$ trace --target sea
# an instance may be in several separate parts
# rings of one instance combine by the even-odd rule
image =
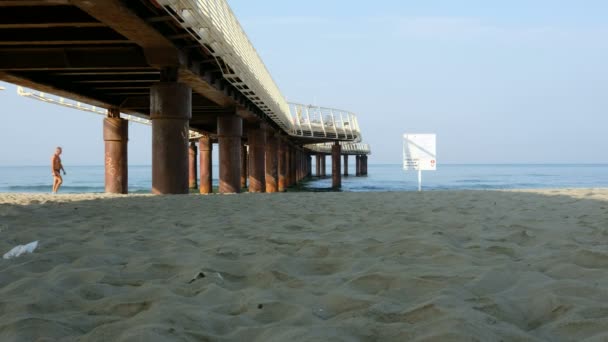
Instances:
[[[439,165],[437,171],[426,171],[422,173],[422,187],[425,191],[458,189],[481,190],[512,189],[573,188],[591,188],[608,187],[608,165],[559,165],[553,164],[543,165],[533,164],[467,165]],[[416,191],[418,187],[418,172],[404,171],[401,165],[389,164],[369,164],[367,177],[354,177],[354,167],[349,170],[350,176],[344,177],[342,191],[356,192],[383,191]],[[0,166],[0,192],[25,193],[50,193],[52,184],[52,178],[48,166]],[[100,193],[104,191],[104,166],[69,166],[60,193]],[[151,185],[151,166],[129,166],[129,193],[150,193]],[[321,179],[314,177],[293,191],[331,191],[331,177]],[[212,174],[217,178],[218,170],[216,166]],[[217,186],[218,180],[214,177],[214,185]],[[331,172],[329,166],[327,172]]]

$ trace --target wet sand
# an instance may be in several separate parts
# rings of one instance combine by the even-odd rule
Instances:
[[[608,190],[547,190],[498,192],[466,191],[414,193],[305,193],[190,196],[17,195],[0,193],[0,256],[16,245],[38,240],[40,244],[35,253],[10,260],[0,259],[0,341],[441,341],[477,340],[482,341],[599,341],[608,340]]]

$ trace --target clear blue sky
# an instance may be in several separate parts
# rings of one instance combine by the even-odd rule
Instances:
[[[230,4],[282,91],[288,100],[347,109],[358,113],[366,142],[371,143],[374,153],[369,162],[398,164],[401,159],[401,137],[403,133],[438,133],[438,159],[440,163],[608,163],[608,43],[608,2],[601,0],[547,0],[475,1],[471,0],[383,1],[365,2],[316,0],[302,1],[267,1],[229,0]],[[3,106],[0,122],[0,165],[46,164],[55,145],[65,146],[65,158],[73,164],[102,164],[101,117],[19,98],[12,87],[0,93]],[[132,164],[150,164],[150,127],[131,124],[129,159]]]

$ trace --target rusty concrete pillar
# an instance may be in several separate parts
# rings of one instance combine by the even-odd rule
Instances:
[[[326,177],[326,155],[324,154],[322,154],[320,158],[321,172],[321,177]]]
[[[362,156],[361,157],[361,175],[364,176],[366,175],[366,156],[364,155]]]
[[[298,150],[295,146],[293,149],[293,182],[294,184],[298,184],[300,181],[298,178]]]
[[[315,165],[316,170],[315,175],[316,177],[320,177],[321,175],[321,156],[320,154],[316,154],[315,156],[316,160],[316,167]]]
[[[307,154],[307,177],[312,177],[312,156],[311,154]]]
[[[349,176],[348,166],[348,162],[349,158],[348,154],[345,154],[343,157],[343,163],[344,175],[345,177]]]
[[[189,189],[193,190],[198,188],[197,181],[198,176],[197,171],[197,148],[195,142],[190,142],[188,154],[189,156]]]
[[[267,129],[266,134],[265,162],[265,170],[266,192],[270,193],[279,192],[278,185],[278,139],[276,136],[274,131],[270,129]]]
[[[297,149],[296,148],[295,155],[295,176],[296,182],[299,182],[301,179],[301,158],[300,151]]]
[[[309,157],[307,153],[305,152],[302,153],[303,157],[303,176],[305,180],[308,176],[308,161]]]
[[[299,151],[300,159],[299,165],[300,171],[300,180],[303,180],[305,177],[305,153],[301,150]]]
[[[292,171],[292,182],[293,184],[297,184],[298,182],[298,172],[297,167],[298,157],[297,150],[294,146],[292,149],[291,163]]]
[[[128,121],[120,118],[120,111],[116,108],[112,108],[108,110],[108,117],[103,120],[103,133],[105,149],[105,192],[115,194],[128,194],[128,150],[127,146],[128,142]]]
[[[299,149],[297,150],[296,151],[296,159],[297,163],[296,165],[297,175],[297,179],[299,183],[302,179],[302,153]]]
[[[301,153],[301,177],[303,181],[307,176],[307,155],[303,150]]]
[[[287,141],[285,143],[285,163],[286,167],[285,171],[286,179],[286,187],[290,187],[292,185],[291,172],[291,146],[289,145]]]
[[[213,145],[210,136],[203,136],[199,139],[200,161],[200,186],[199,190],[201,194],[209,194],[213,192],[212,181],[212,147]]]
[[[242,142],[241,149],[241,177],[240,175],[241,183],[241,189],[243,189],[247,188],[248,170],[248,150],[247,146],[243,143]]]
[[[295,184],[299,183],[299,171],[298,167],[299,159],[299,152],[297,148],[295,146],[294,148],[294,182]]]
[[[290,146],[289,153],[289,186],[293,186],[296,182],[295,177],[295,172],[294,168],[295,162],[295,151],[293,146]]]
[[[249,192],[265,192],[265,149],[266,135],[265,128],[262,127],[256,128],[251,127],[248,131],[248,141],[249,149],[248,153],[249,175]]]
[[[297,183],[296,174],[296,151],[295,147],[291,147],[290,152],[290,180],[291,186],[295,185]]]
[[[303,178],[303,154],[301,150],[298,150],[298,179],[300,182]]]
[[[192,99],[192,91],[190,87],[182,83],[176,82],[159,82],[150,87],[150,118],[152,122],[152,191],[156,194],[189,194],[188,175],[188,143],[189,121],[191,117]]]
[[[278,147],[278,192],[283,192],[287,189],[286,174],[287,166],[286,164],[287,160],[286,145],[282,138],[277,139]]]
[[[332,147],[332,188],[337,189],[341,189],[341,146],[337,140]]]
[[[242,118],[236,115],[226,115],[218,117],[218,133],[219,155],[219,193],[240,193],[241,189],[241,162],[242,126]]]
[[[291,148],[287,142],[287,141],[284,142],[285,162],[285,184],[286,188],[290,187],[291,185]]]

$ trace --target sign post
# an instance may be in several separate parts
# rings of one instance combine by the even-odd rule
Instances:
[[[422,191],[422,171],[427,170],[432,171],[436,170],[436,134],[404,134],[403,147],[403,167],[405,171],[413,170],[418,171],[418,191]]]

